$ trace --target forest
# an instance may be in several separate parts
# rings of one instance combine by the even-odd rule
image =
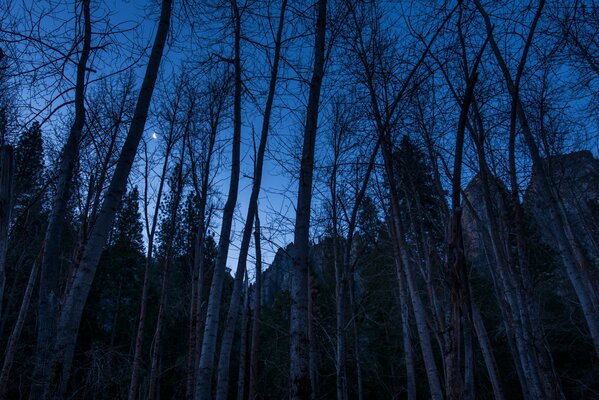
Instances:
[[[58,400],[367,399],[529,400],[599,399],[599,3],[587,0],[0,0],[0,399]]]

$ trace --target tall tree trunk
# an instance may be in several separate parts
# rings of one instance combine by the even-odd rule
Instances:
[[[0,316],[2,313],[2,305],[4,297],[5,277],[6,254],[8,246],[8,239],[9,227],[12,203],[13,157],[13,150],[11,145],[2,145],[0,148]]]
[[[325,55],[325,45],[327,21],[327,0],[319,0],[317,4],[317,18],[314,50],[315,58],[306,113],[303,146],[299,179],[298,196],[294,234],[294,243],[292,257],[293,263],[291,271],[291,306],[290,329],[290,381],[291,387],[290,396],[291,400],[307,400],[311,398],[312,389],[310,379],[309,356],[310,346],[308,332],[308,327],[310,322],[309,295],[309,234],[315,145],[319,107],[320,91],[324,73]]]
[[[463,239],[462,233],[461,185],[462,161],[466,124],[470,107],[474,94],[474,90],[477,80],[477,69],[482,53],[482,49],[476,59],[472,72],[466,76],[467,86],[460,112],[456,136],[451,198],[452,202],[451,208],[446,266],[451,292],[451,322],[447,325],[452,327],[445,330],[451,333],[445,351],[444,358],[447,371],[446,378],[447,396],[451,399],[462,399],[464,395],[464,377],[461,373],[462,363],[461,345],[462,333],[469,328],[471,319],[469,301],[470,303],[468,276],[465,263]],[[485,40],[483,48],[487,45]]]
[[[189,342],[186,399],[191,400],[195,399],[195,392],[198,376],[198,371],[197,367],[200,359],[202,328],[201,322],[203,291],[205,272],[205,242],[207,223],[206,211],[210,178],[211,165],[221,109],[219,106],[214,114],[215,119],[211,122],[209,140],[206,157],[202,171],[201,184],[197,178],[194,159],[191,145],[188,145],[189,157],[192,162],[192,175],[195,189],[200,198],[198,206],[199,221],[194,240],[194,248],[192,290],[190,309],[190,325]]]
[[[63,230],[67,213],[67,205],[71,192],[73,174],[77,161],[80,137],[85,124],[85,83],[88,61],[91,49],[91,40],[92,32],[90,10],[90,0],[81,0],[84,19],[84,28],[83,45],[77,67],[75,93],[75,117],[66,143],[62,151],[58,178],[52,207],[45,236],[40,278],[36,350],[36,361],[30,395],[31,400],[47,399],[51,373],[49,361],[52,357],[52,346],[56,337],[58,320],[60,253]]]
[[[234,53],[234,101],[233,134],[231,173],[228,196],[224,207],[219,242],[219,247],[211,285],[198,372],[199,376],[196,387],[196,400],[207,400],[212,398],[212,382],[221,304],[222,300],[222,291],[230,241],[233,218],[238,195],[240,168],[241,116],[241,106],[242,86],[240,44],[241,36],[241,30],[240,11],[236,0],[231,0],[235,36]]]
[[[126,188],[128,177],[144,130],[148,112],[170,26],[172,7],[172,0],[163,0],[158,27],[133,117],[129,131],[118,159],[117,164],[98,217],[91,231],[89,240],[80,267],[75,271],[75,275],[70,292],[65,294],[65,300],[60,315],[56,343],[52,360],[52,370],[61,375],[56,377],[52,382],[59,382],[58,393],[58,398],[64,397],[67,388],[77,336],[82,314],[95,274],[101,254],[108,237],[116,211],[119,207],[121,198]]]
[[[27,314],[33,290],[37,276],[39,260],[37,258],[33,263],[27,285],[23,296],[21,305],[18,316],[10,336],[7,342],[2,369],[0,375],[0,400],[5,400],[6,389],[13,360],[17,349],[17,345]]]
[[[491,384],[495,400],[503,400],[505,397],[494,356],[492,351],[492,347],[483,321],[477,306],[472,301],[472,316],[474,328],[483,357]]]
[[[515,361],[521,363],[521,368],[525,381],[521,382],[524,392],[530,392],[530,397],[538,396],[541,392],[543,397],[552,398],[558,398],[562,396],[558,376],[550,372],[555,370],[552,365],[546,370],[542,366],[544,357],[535,347],[535,343],[543,341],[541,352],[546,352],[547,346],[544,333],[539,320],[533,316],[539,310],[532,305],[533,301],[530,297],[531,283],[528,273],[526,259],[515,259],[509,237],[507,237],[509,218],[506,214],[506,205],[502,203],[499,217],[495,215],[491,189],[490,173],[485,156],[483,127],[478,108],[475,103],[474,108],[479,137],[474,137],[475,144],[479,160],[483,195],[492,246],[491,251],[495,257],[495,262],[498,268],[492,268],[491,275],[498,275],[499,288],[506,302],[500,302],[499,307],[505,309],[505,315],[511,314],[509,320],[513,327],[513,333],[517,350],[512,355]],[[516,255],[526,257],[521,248]],[[525,245],[521,242],[518,246]]]
[[[399,207],[399,202],[397,194],[396,183],[393,171],[391,153],[387,143],[383,143],[383,153],[387,175],[387,179],[390,185],[391,193],[391,209],[392,215],[391,230],[397,274],[404,274],[411,300],[415,318],[416,326],[420,341],[420,345],[423,357],[431,395],[431,398],[440,400],[444,398],[438,371],[435,360],[430,335],[430,331],[426,319],[426,310],[418,290],[414,268],[414,266],[408,253],[407,246],[403,237],[403,231]]]
[[[335,130],[333,141],[333,162],[330,180],[331,210],[332,239],[333,245],[333,260],[335,276],[336,334],[335,362],[336,372],[336,388],[337,400],[344,400],[348,398],[347,387],[346,352],[345,316],[346,302],[346,290],[347,286],[346,277],[346,265],[341,258],[340,251],[341,244],[340,235],[338,231],[339,221],[338,214],[337,175],[339,163],[339,159],[341,155],[341,145],[343,138],[343,128],[339,128],[339,130]]]
[[[255,217],[258,207],[258,199],[261,186],[265,153],[270,125],[270,120],[277,82],[283,29],[287,2],[283,0],[281,7],[279,22],[275,43],[275,51],[264,115],[258,150],[255,162],[254,178],[243,232],[233,290],[231,298],[219,356],[216,398],[218,400],[226,400],[228,389],[230,357],[241,299],[242,282],[247,268],[247,260]]]
[[[550,183],[547,167],[542,159],[539,148],[529,125],[527,116],[519,96],[519,90],[515,85],[509,70],[493,34],[493,26],[488,14],[481,4],[479,0],[475,0],[476,7],[483,17],[493,52],[503,74],[518,119],[537,175],[540,192],[546,199],[547,211],[553,224],[553,233],[555,237],[557,250],[560,255],[568,276],[580,303],[583,311],[597,356],[599,357],[599,310],[597,306],[599,299],[594,286],[588,274],[588,261],[576,240],[573,233],[573,229],[564,210],[558,194]],[[536,24],[533,24],[526,40],[525,46],[529,47],[532,42],[532,37]],[[537,14],[539,17],[545,1],[540,0]],[[526,59],[520,61],[519,68],[523,68]]]
[[[256,255],[255,270],[254,297],[254,305],[252,324],[251,351],[250,352],[250,376],[248,394],[248,400],[254,400],[257,398],[257,387],[259,376],[260,339],[260,321],[262,286],[262,265],[261,242],[261,233],[259,215],[256,211],[255,220],[254,240]]]

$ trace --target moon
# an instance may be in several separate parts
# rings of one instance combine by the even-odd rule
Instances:
[[[152,136],[152,139],[158,139],[158,136],[156,132],[153,132],[151,136]]]

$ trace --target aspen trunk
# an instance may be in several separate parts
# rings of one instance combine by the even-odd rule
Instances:
[[[85,83],[87,68],[87,64],[90,54],[92,32],[90,10],[90,0],[81,0],[84,19],[84,36],[81,56],[77,64],[75,95],[75,117],[66,143],[62,150],[59,173],[54,197],[45,237],[40,277],[35,369],[29,399],[34,400],[46,399],[49,395],[48,391],[51,379],[50,375],[51,371],[49,361],[52,357],[52,348],[57,332],[57,322],[59,315],[59,288],[60,252],[62,235],[67,213],[67,204],[70,198],[73,174],[77,162],[80,137],[85,124]]]
[[[319,0],[317,4],[317,15],[315,41],[315,58],[306,113],[302,155],[299,178],[298,196],[294,234],[293,263],[291,274],[290,358],[290,382],[291,386],[290,396],[291,400],[306,400],[312,397],[312,389],[310,379],[310,345],[308,331],[310,320],[309,297],[309,270],[308,266],[309,252],[309,235],[315,144],[319,109],[320,91],[324,73],[325,55],[325,41],[327,22],[327,0]]]
[[[206,211],[211,167],[211,163],[218,127],[218,119],[220,116],[220,107],[215,112],[216,121],[211,121],[209,141],[205,162],[202,169],[201,184],[198,181],[195,170],[192,148],[188,145],[189,157],[192,162],[192,173],[195,189],[200,198],[198,209],[199,221],[194,241],[193,277],[192,280],[192,292],[190,308],[190,324],[187,379],[186,399],[191,400],[195,399],[195,390],[198,377],[198,372],[197,368],[200,358],[200,354],[202,331],[202,326],[201,322],[203,291],[205,273],[204,252],[205,248],[204,243],[207,224]]]
[[[403,239],[403,231],[399,208],[399,205],[395,180],[392,163],[391,153],[387,143],[383,143],[383,154],[387,176],[391,191],[391,210],[392,214],[391,229],[397,274],[404,274],[411,300],[415,318],[416,326],[420,341],[420,345],[423,357],[431,394],[431,398],[440,400],[444,398],[443,393],[433,352],[429,329],[426,319],[426,310],[419,293],[413,264],[407,252],[407,245]]]
[[[338,229],[338,213],[337,178],[338,166],[341,149],[339,144],[342,140],[342,131],[335,132],[333,150],[333,163],[330,180],[331,210],[332,237],[333,247],[333,260],[335,276],[336,334],[335,364],[336,370],[336,388],[337,400],[343,400],[347,399],[346,345],[345,323],[346,291],[347,284],[346,279],[346,269],[347,265],[341,260],[340,251],[340,239]]]
[[[222,222],[219,243],[218,255],[216,260],[209,298],[198,372],[199,376],[197,382],[195,396],[197,400],[208,400],[213,398],[212,391],[212,383],[222,296],[224,277],[230,241],[233,218],[238,195],[240,168],[241,116],[241,105],[242,87],[240,47],[241,33],[240,11],[236,0],[231,0],[235,35],[234,56],[234,102],[233,135],[231,173],[228,196],[223,212]]]
[[[52,359],[52,370],[62,375],[53,382],[59,382],[57,398],[64,398],[67,388],[77,336],[82,314],[95,274],[101,254],[108,237],[114,217],[127,184],[129,175],[145,125],[152,96],[170,25],[172,4],[172,0],[163,0],[158,28],[140,91],[130,128],[117,162],[116,167],[99,214],[90,234],[89,240],[79,268],[75,271],[75,275],[70,292],[65,294],[65,300],[60,315],[57,338]]]
[[[256,157],[253,183],[245,222],[232,295],[230,303],[218,361],[218,373],[216,399],[223,400],[227,399],[230,363],[230,357],[241,299],[242,282],[247,268],[247,260],[255,217],[258,207],[258,199],[261,186],[265,153],[270,125],[271,113],[275,94],[278,75],[282,35],[287,1],[284,0],[281,6],[280,16],[275,45],[275,52],[269,87],[258,150]]]
[[[518,89],[515,85],[508,67],[494,38],[492,25],[489,15],[482,6],[479,0],[475,0],[476,7],[483,17],[494,55],[503,73],[516,115],[522,129],[526,145],[527,146],[537,173],[541,194],[546,197],[547,211],[553,223],[553,231],[556,241],[556,246],[566,270],[567,275],[574,289],[582,308],[597,356],[599,357],[599,311],[596,306],[599,302],[599,298],[593,285],[588,275],[588,262],[573,234],[573,230],[564,211],[559,196],[552,187],[548,177],[548,172],[543,162],[539,149],[529,125],[525,110],[519,98]],[[525,46],[529,46],[532,41],[533,25],[526,42]],[[539,7],[539,16],[545,2],[541,0]],[[520,63],[519,69],[524,67],[525,58]]]
[[[490,341],[480,313],[476,304],[472,303],[472,316],[474,329],[476,334],[486,368],[493,391],[495,400],[502,400],[505,398],[503,389],[498,372]]]

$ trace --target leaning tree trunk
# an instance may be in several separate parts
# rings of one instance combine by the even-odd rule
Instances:
[[[315,58],[306,113],[302,154],[299,178],[298,196],[294,234],[294,244],[292,256],[293,262],[291,273],[290,363],[290,382],[291,388],[290,399],[295,400],[305,400],[311,397],[310,367],[308,327],[310,322],[309,297],[309,234],[315,145],[319,107],[320,91],[324,73],[325,55],[325,42],[327,22],[327,0],[319,0],[317,4],[317,13],[315,45]]]
[[[51,212],[48,221],[44,244],[40,278],[36,352],[36,361],[29,399],[34,400],[47,399],[51,371],[49,361],[52,357],[52,348],[57,331],[57,324],[59,309],[59,290],[60,252],[63,230],[67,213],[67,205],[71,192],[73,174],[77,162],[80,137],[85,124],[85,83],[88,61],[90,53],[92,32],[90,10],[90,0],[82,0],[84,19],[84,34],[82,51],[77,66],[75,93],[75,116],[67,141],[62,151],[59,173]]]
[[[13,166],[13,150],[11,145],[3,145],[0,149],[0,315],[2,311],[2,302],[4,297],[5,275],[5,268],[6,254],[8,246],[8,238],[10,217],[12,205],[12,188]]]
[[[232,149],[231,174],[228,195],[223,212],[218,253],[214,269],[209,298],[198,371],[198,378],[196,388],[196,400],[205,400],[212,399],[212,382],[221,304],[224,278],[230,243],[231,230],[238,193],[240,170],[241,115],[242,78],[240,49],[241,31],[240,12],[236,0],[231,0],[235,33],[234,58],[235,79],[234,90],[233,142]]]
[[[477,68],[483,51],[480,51],[472,71],[467,77],[467,86],[460,112],[456,136],[451,199],[452,200],[448,240],[448,247],[446,265],[446,272],[449,277],[449,285],[451,289],[451,323],[451,328],[446,331],[451,332],[444,358],[447,372],[446,377],[447,396],[451,399],[462,399],[464,392],[463,376],[460,374],[462,366],[461,341],[462,332],[470,328],[469,285],[465,262],[463,238],[462,232],[461,185],[462,161],[466,124],[470,107],[474,94],[474,90],[477,80]]]
[[[494,399],[497,400],[502,400],[505,398],[503,388],[499,376],[497,367],[488,335],[481,316],[477,306],[472,301],[472,315],[473,325],[485,364],[486,368],[493,391]]]
[[[546,199],[547,210],[550,219],[553,223],[553,233],[555,237],[557,250],[560,255],[568,276],[580,303],[597,356],[599,357],[599,311],[597,306],[599,299],[594,286],[588,274],[588,261],[574,236],[572,227],[564,210],[558,194],[551,184],[546,166],[543,161],[533,133],[530,127],[524,107],[519,97],[519,90],[515,85],[504,58],[497,43],[494,38],[492,23],[488,14],[481,4],[479,0],[475,0],[475,4],[483,18],[494,55],[504,76],[509,94],[512,99],[514,109],[521,126],[525,141],[532,159],[533,165],[537,173],[540,192]],[[524,46],[530,46],[534,29],[533,25]],[[541,0],[539,7],[539,15],[545,2]],[[525,58],[520,63],[519,68],[523,68]]]
[[[239,313],[243,278],[246,272],[248,256],[255,216],[257,212],[258,202],[262,179],[264,159],[270,125],[270,118],[275,94],[278,75],[282,34],[287,1],[284,0],[281,6],[280,16],[275,45],[275,52],[269,87],[258,150],[255,163],[254,178],[242,238],[234,284],[219,356],[216,400],[226,400],[228,391],[230,355],[232,348],[236,323]]]
[[[395,261],[398,275],[401,274],[406,278],[407,287],[411,300],[424,363],[432,399],[441,400],[444,398],[437,367],[435,361],[431,340],[430,332],[426,319],[426,309],[418,291],[415,273],[415,268],[408,252],[407,245],[403,236],[403,229],[402,225],[395,177],[393,171],[391,151],[388,147],[390,145],[386,141],[383,145],[383,154],[386,172],[391,191],[391,231]]]
[[[173,0],[163,0],[158,28],[149,59],[129,131],[118,159],[116,167],[99,214],[91,231],[89,240],[79,268],[75,271],[75,275],[70,291],[65,294],[65,300],[60,315],[56,343],[52,360],[52,370],[61,375],[52,380],[59,386],[53,389],[58,393],[57,398],[64,398],[67,388],[77,336],[82,314],[93,281],[100,257],[107,240],[115,214],[127,185],[129,174],[144,130],[149,108],[170,26],[172,6]]]

